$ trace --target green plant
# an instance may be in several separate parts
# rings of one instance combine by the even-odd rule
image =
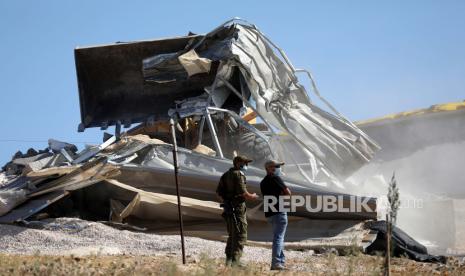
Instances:
[[[394,225],[396,224],[398,210],[400,206],[400,197],[399,190],[397,184],[397,182],[395,176],[395,172],[394,172],[390,181],[388,191],[389,211],[389,215],[391,224]]]

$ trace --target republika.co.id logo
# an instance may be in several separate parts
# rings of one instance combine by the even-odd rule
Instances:
[[[279,197],[271,196],[264,196],[263,207],[265,212],[295,212],[303,208],[307,211],[312,213],[323,212],[333,212],[348,213],[352,212],[356,213],[367,212],[367,213],[376,212],[376,204],[373,198],[352,196],[334,195],[322,195],[312,196],[308,195],[304,196],[300,195],[284,195]]]

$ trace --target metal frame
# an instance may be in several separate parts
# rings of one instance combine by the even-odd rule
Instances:
[[[233,85],[223,78],[221,77],[217,77],[219,78],[223,81],[226,86],[237,96],[242,99],[243,102],[257,114],[257,116],[259,116],[267,126],[273,134],[275,134],[275,130],[273,128],[260,114],[256,109],[256,108],[252,106],[246,98],[240,93],[237,90]]]
[[[268,142],[269,138],[264,134],[260,131],[256,129],[256,128],[252,126],[238,115],[234,112],[229,110],[215,107],[209,107],[207,108],[211,111],[215,111],[227,113],[233,117],[238,123],[246,128],[252,132],[253,132],[259,136],[263,139]]]
[[[224,156],[218,138],[215,127],[211,118],[211,116],[208,106],[205,111],[205,113],[204,117],[205,117],[211,133],[217,154],[220,158],[224,158]]]
[[[218,138],[215,127],[212,120],[210,111],[219,112],[223,112],[228,114],[232,116],[238,123],[246,128],[266,141],[269,147],[271,148],[268,137],[260,131],[255,128],[242,119],[241,117],[234,112],[230,110],[214,107],[207,107],[203,116],[200,123],[199,132],[199,144],[201,144],[203,133],[204,125],[206,120],[209,127],[210,132],[212,136],[216,151],[217,151],[217,156],[224,158],[222,150],[221,145]]]

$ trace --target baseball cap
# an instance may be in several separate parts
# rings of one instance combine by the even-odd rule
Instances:
[[[241,155],[234,157],[233,162],[234,164],[238,162],[242,162],[247,163],[254,161],[253,160],[245,156]]]
[[[286,163],[274,160],[269,160],[265,162],[265,168],[280,166],[285,164]]]

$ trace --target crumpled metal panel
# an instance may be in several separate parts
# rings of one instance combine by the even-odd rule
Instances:
[[[59,200],[60,200],[69,194],[69,192],[62,190],[61,191],[57,191],[46,194],[39,197],[35,199],[30,200],[27,202],[21,205],[5,215],[0,216],[0,223],[4,224],[11,223],[24,220],[37,213]]]
[[[159,80],[184,79],[173,68],[173,75],[167,74],[161,70],[167,64],[176,64],[178,57],[189,51],[197,51],[200,57],[221,62],[216,74],[216,78],[210,90],[212,97],[219,93],[224,94],[221,88],[225,87],[237,95],[244,95],[242,90],[232,78],[234,73],[239,71],[253,100],[243,97],[244,102],[250,106],[255,105],[258,114],[267,123],[291,136],[302,148],[310,152],[318,162],[312,174],[318,176],[311,181],[328,178],[334,182],[338,179],[344,179],[371,159],[375,151],[379,149],[374,141],[339,113],[325,100],[321,96],[318,91],[314,91],[316,95],[324,101],[334,114],[325,111],[312,103],[305,89],[299,82],[296,71],[284,55],[280,58],[276,52],[279,48],[272,44],[255,26],[231,21],[207,34],[197,43],[169,56],[165,55],[154,55],[146,60],[151,60],[163,57],[164,61],[158,68],[156,64],[151,69],[158,69],[158,73],[154,75]]]
[[[175,100],[197,96],[206,91],[214,98],[226,98],[230,94],[255,110],[264,122],[272,129],[277,129],[291,136],[297,144],[312,156],[303,162],[313,164],[310,181],[333,182],[344,179],[370,160],[379,147],[374,141],[333,108],[319,93],[311,75],[306,71],[313,84],[313,91],[327,106],[333,113],[327,112],[312,103],[304,87],[300,84],[296,73],[302,71],[294,68],[282,51],[278,48],[253,25],[233,20],[220,26],[204,36],[200,36],[93,48],[86,48],[89,52],[94,51],[89,59],[96,69],[82,65],[86,59],[83,51],[77,50],[77,64],[81,98],[81,114],[84,127],[112,124],[119,120],[123,123],[147,120],[154,117],[165,119],[169,109],[175,105]],[[196,51],[199,59],[211,61],[212,67],[208,73],[202,73],[189,76],[178,59],[190,51]],[[90,93],[81,83],[94,88]],[[91,81],[86,79],[89,74],[96,78]],[[94,54],[102,50],[101,56]],[[128,81],[128,72],[132,74]]]
[[[145,144],[139,142],[135,143],[129,138],[129,142],[120,142],[124,146],[118,150],[117,156],[130,155],[136,153],[138,157],[129,163],[117,166],[121,174],[112,178],[135,188],[150,192],[172,195],[176,194],[173,172],[173,166],[172,145],[163,143],[157,144]],[[222,159],[201,154],[182,148],[178,148],[179,179],[181,184],[181,195],[200,200],[217,201],[216,189],[220,176],[232,166],[232,160]],[[295,195],[311,196],[312,204],[315,204],[316,196],[329,195],[338,197],[338,201],[342,200],[342,204],[347,207],[352,196],[348,193],[338,192],[327,187],[311,184],[303,179],[297,179],[284,175],[283,179]],[[366,198],[368,206],[374,211],[348,212],[321,212],[311,213],[299,207],[294,215],[313,218],[362,220],[367,219],[376,219],[376,198],[359,197],[360,201]],[[247,172],[247,188],[249,192],[260,193],[260,183],[264,175],[263,169],[255,167],[253,162]],[[101,153],[111,159],[116,154],[112,153]],[[260,200],[249,203],[256,205],[248,207],[256,207]]]

